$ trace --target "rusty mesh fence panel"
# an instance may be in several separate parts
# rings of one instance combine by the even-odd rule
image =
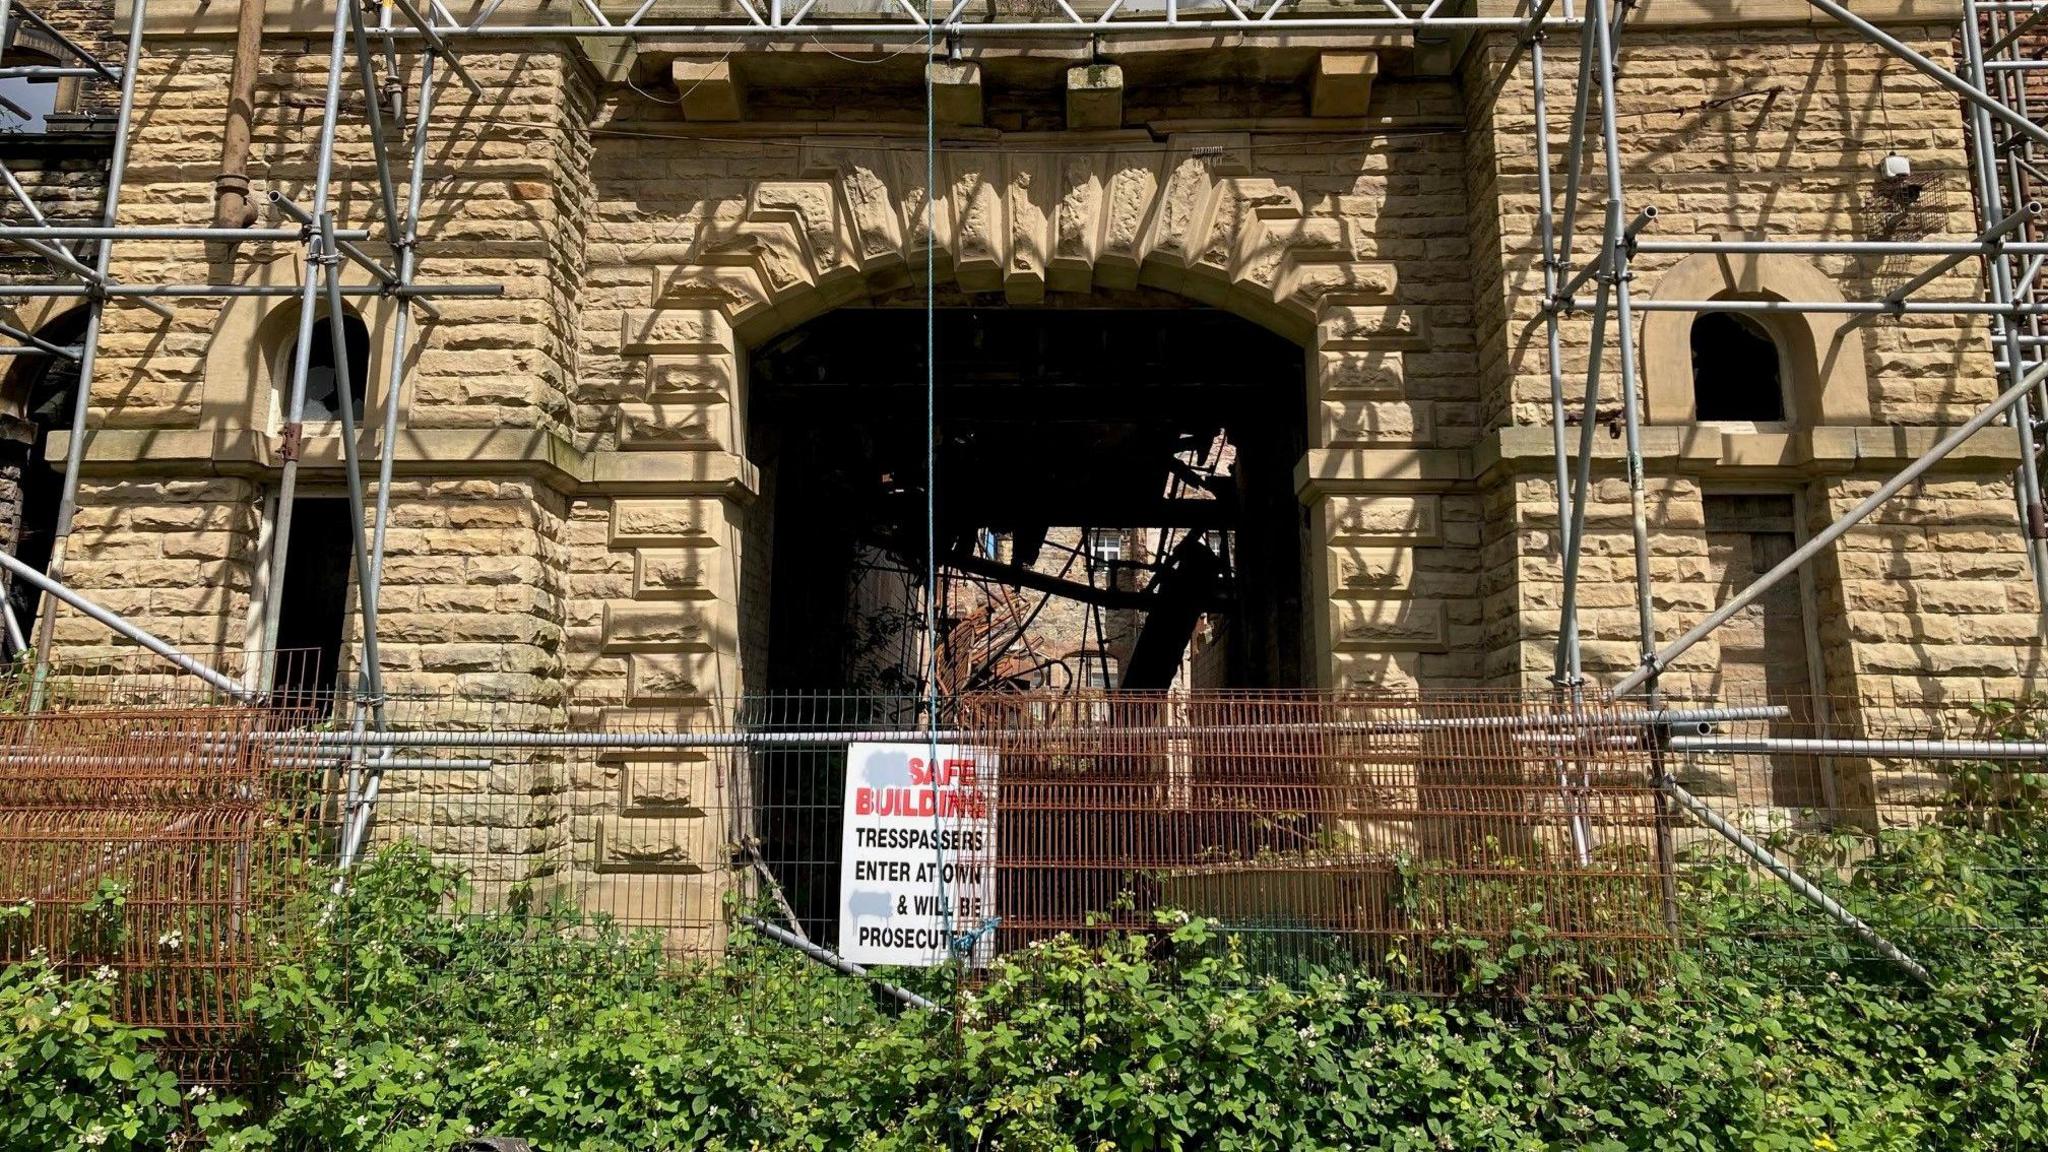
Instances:
[[[66,974],[113,981],[116,1011],[126,1023],[159,1030],[174,1067],[191,1082],[231,1081],[244,1027],[241,998],[266,960],[286,944],[283,912],[315,850],[322,799],[316,774],[275,757],[264,734],[300,726],[304,715],[282,706],[183,705],[87,706],[0,716],[0,905],[20,910],[0,935],[0,962],[44,957]]]
[[[1293,980],[1316,968],[1355,972],[1407,991],[1458,994],[1512,954],[1523,959],[1490,989],[1610,988],[1657,978],[1676,948],[1705,949],[1737,931],[1776,948],[1856,962],[1869,951],[1695,821],[1662,811],[1653,782],[1662,770],[1833,893],[1890,882],[1876,838],[1887,831],[1995,824],[2043,790],[2040,761],[1971,762],[1926,742],[1859,757],[1788,750],[1756,742],[1805,738],[1936,741],[2004,740],[2048,734],[2048,715],[1925,700],[1665,700],[1666,708],[1778,708],[1761,718],[1656,727],[1637,700],[1564,704],[1545,692],[1390,697],[1353,693],[1000,694],[941,699],[786,693],[654,708],[577,707],[562,699],[393,692],[384,704],[396,760],[373,772],[380,748],[351,746],[346,734],[367,715],[348,693],[237,704],[183,676],[121,667],[66,670],[51,682],[52,713],[0,716],[0,902],[36,901],[36,913],[4,941],[10,957],[41,949],[75,973],[114,969],[125,1019],[163,1029],[199,1076],[224,1076],[242,1021],[236,998],[286,934],[272,931],[294,886],[338,863],[348,803],[374,781],[379,794],[361,852],[365,861],[403,845],[466,882],[444,913],[468,918],[552,905],[565,939],[606,926],[652,938],[672,960],[717,964],[760,942],[748,921],[785,927],[828,949],[838,946],[848,742],[916,739],[928,731],[985,756],[995,769],[977,783],[994,827],[995,917],[985,957],[1011,955],[1054,936],[1166,935],[1182,915],[1213,920],[1264,973]],[[2042,931],[2041,923],[1970,923],[1887,904],[1873,924],[1905,941]],[[1701,911],[1735,876],[1754,915],[1735,923]],[[120,898],[118,931],[109,925],[103,883]]]
[[[996,759],[998,949],[1006,952],[1056,933],[1159,932],[1180,915],[1201,916],[1246,939],[1263,961],[1282,974],[1309,964],[1352,968],[1417,991],[1457,991],[1474,966],[1518,943],[1576,981],[1610,983],[1657,966],[1666,944],[1654,805],[1644,754],[1607,738],[1617,725],[1608,709],[1585,708],[1574,725],[1547,700],[1471,695],[1424,700],[1302,693],[1198,693],[1185,695],[993,696],[964,703],[964,726]]]

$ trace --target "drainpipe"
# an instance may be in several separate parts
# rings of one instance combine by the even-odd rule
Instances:
[[[251,148],[254,94],[260,64],[265,0],[240,0],[227,106],[228,110],[223,146],[221,172],[216,182],[215,228],[246,228],[254,223],[258,214],[251,201],[247,163]]]

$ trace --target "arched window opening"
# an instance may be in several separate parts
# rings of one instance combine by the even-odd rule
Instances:
[[[1707,422],[1737,422],[1770,423],[1786,420],[1781,354],[1775,341],[1762,325],[1742,313],[1717,311],[1699,314],[1691,327],[1691,351],[1696,420]]]
[[[304,417],[307,422],[338,421],[341,415],[333,352],[333,340],[329,317],[320,317],[313,324],[306,382]],[[346,350],[349,393],[353,418],[359,425],[364,419],[366,387],[369,363],[369,335],[364,321],[352,314],[343,314],[343,336]],[[296,340],[289,340],[277,361],[280,417],[288,412],[290,384],[296,349]]]
[[[48,76],[0,76],[0,133],[30,135],[48,132],[48,119],[68,102],[62,89],[74,86]],[[8,67],[50,67],[77,61],[61,61],[52,53],[15,43],[0,55],[0,63]],[[27,35],[42,39],[40,35],[32,31]]]
[[[39,571],[46,571],[52,553],[62,493],[61,461],[50,457],[50,433],[70,429],[79,399],[80,362],[70,357],[17,357],[16,376],[8,381],[7,394],[20,408],[8,405],[10,412],[0,433],[0,478],[13,479],[18,485],[18,504],[0,511],[11,518],[5,538],[16,558]],[[33,638],[42,597],[39,590],[22,581],[9,581],[6,595],[26,638]],[[35,334],[40,340],[62,347],[75,347],[84,335],[86,313],[77,310],[43,326]]]
[[[307,497],[294,500],[283,587],[274,593],[281,597],[276,644],[278,655],[271,687],[287,704],[311,708],[323,716],[330,712],[338,676],[352,562],[353,528],[346,498]]]

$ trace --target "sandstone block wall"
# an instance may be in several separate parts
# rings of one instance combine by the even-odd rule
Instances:
[[[1658,22],[1653,10],[1622,34],[1620,56],[1625,214],[1657,207],[1647,239],[1814,239],[1962,237],[1978,231],[1957,100],[1852,31],[1822,26],[1713,30]],[[1704,587],[1702,493],[1756,491],[1798,494],[1815,532],[1900,467],[1997,393],[1985,327],[1973,317],[1913,315],[1856,323],[1763,321],[1786,349],[1791,418],[1782,426],[1716,428],[1692,423],[1683,316],[1639,317],[1637,336],[1659,643],[1677,637],[1734,590]],[[2010,429],[1991,428],[1951,458],[1941,475],[1858,528],[1812,571],[1830,694],[1974,697],[2022,690],[2038,671],[2039,608],[2031,583],[2009,563],[2025,549],[2009,487],[2017,452]],[[1534,87],[1526,65],[1493,106],[1474,110],[1474,179],[1497,190],[1475,213],[1475,234],[1493,240],[1501,279],[1481,296],[1480,389],[1488,419],[1502,428],[1496,467],[1516,498],[1500,501],[1500,528],[1517,543],[1500,551],[1492,601],[1502,625],[1488,667],[1531,684],[1552,674],[1558,600],[1556,510],[1549,437],[1551,384],[1543,355],[1542,266],[1535,235]],[[1642,253],[1632,263],[1634,298],[1881,299],[1925,263],[1855,256],[1723,258]],[[1580,616],[1588,673],[1607,678],[1633,667],[1641,654],[1621,450],[1610,427],[1599,430]],[[1932,552],[1927,537],[1952,535],[1986,548],[1991,576],[1967,609],[1976,626],[1935,640],[1928,626],[1895,609],[1915,579],[1954,579],[1938,560],[1891,567],[1903,580],[1882,589],[1868,578],[1874,554]],[[1576,37],[1552,37],[1546,62],[1553,171],[1563,173],[1577,57]],[[1606,200],[1606,165],[1593,139],[1572,254],[1575,269],[1595,257]],[[1582,405],[1590,320],[1584,312],[1563,318],[1567,410]],[[1710,637],[1664,679],[1676,691],[1713,691],[1718,653]],[[1936,60],[1951,60],[1952,24],[1892,26],[1891,32]],[[1882,158],[1904,156],[1925,189],[1908,211],[1878,176]],[[1602,421],[1619,417],[1620,353],[1610,326],[1603,371]],[[1922,299],[1975,299],[1975,268],[1965,265],[1928,287]],[[1467,61],[1467,88],[1503,60],[1506,44],[1482,42]],[[1905,650],[1918,652],[1902,684],[1895,671]]]
[[[919,301],[928,262],[947,300],[1025,308],[1091,299],[1227,308],[1304,345],[1309,421],[1296,479],[1308,549],[1310,628],[1319,685],[1397,690],[1541,685],[1552,672],[1559,597],[1548,376],[1543,367],[1527,64],[1493,105],[1478,101],[1507,45],[1481,36],[1455,72],[1380,73],[1364,119],[1321,125],[1289,85],[1134,82],[1121,128],[1066,131],[1057,94],[991,93],[985,126],[947,138],[928,182],[920,118],[890,86],[757,91],[747,122],[685,123],[666,89],[617,85],[576,46],[492,41],[463,57],[489,98],[444,81],[430,150],[420,274],[426,282],[503,282],[503,299],[447,301],[406,351],[403,389],[389,396],[391,302],[359,301],[374,333],[370,423],[395,404],[398,460],[382,641],[393,686],[461,701],[475,720],[605,727],[723,723],[759,674],[771,565],[802,560],[769,554],[774,459],[748,440],[748,352],[833,307]],[[1973,231],[1958,112],[1942,92],[1857,39],[1804,23],[1742,28],[1631,26],[1622,56],[1629,205],[1657,204],[1656,236],[1865,237],[1886,228],[1953,236]],[[203,646],[246,640],[265,562],[262,501],[277,472],[276,361],[296,303],[284,299],[186,302],[168,324],[125,305],[108,310],[74,578],[173,638]],[[1640,320],[1658,636],[1672,638],[1718,603],[1702,501],[1725,491],[1793,492],[1818,527],[1993,393],[1984,332],[1974,323],[1915,316],[1820,333],[1834,358],[1789,366],[1801,415],[1783,428],[1707,429],[1689,419],[1683,340]],[[2015,692],[2035,683],[2038,615],[2008,481],[2018,457],[2009,431],[1991,429],[1817,568],[1812,581],[1829,691],[1965,696]],[[727,758],[513,759],[480,788],[539,811],[522,852],[571,865],[603,903],[715,905],[745,828],[724,820],[750,800],[754,768]],[[164,36],[148,55],[124,220],[148,225],[204,222],[218,156],[226,40]],[[1640,657],[1619,443],[1601,428],[1580,605],[1588,674],[1610,680]],[[308,203],[325,37],[278,14],[258,99],[255,185]],[[1645,299],[1675,288],[1877,297],[1913,270],[1848,258],[1718,271],[1645,254],[1632,287]],[[133,243],[115,261],[124,279],[294,285],[303,271],[292,245],[245,244],[229,264],[169,245]],[[1873,188],[1878,159],[1893,149],[1946,181],[1913,219],[1896,222]],[[351,116],[340,135],[335,206],[348,227],[375,213],[366,133]],[[1552,152],[1561,171],[1576,45],[1551,37]],[[303,484],[331,495],[340,483],[335,429],[310,428]],[[1709,641],[1665,677],[1672,691],[1714,691],[1718,653]],[[1605,176],[1592,156],[1575,256],[1590,256]],[[1567,382],[1576,408],[1588,328],[1580,315],[1564,323]],[[1948,53],[1944,25],[1894,28],[1931,55]],[[399,782],[433,805],[446,781]],[[1933,291],[1969,296],[1967,267]],[[1605,409],[1620,380],[1610,342]]]

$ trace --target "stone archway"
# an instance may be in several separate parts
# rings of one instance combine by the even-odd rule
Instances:
[[[580,696],[629,710],[716,714],[758,684],[740,654],[763,648],[740,604],[757,598],[769,565],[750,553],[750,514],[763,493],[759,468],[745,456],[749,355],[768,340],[841,306],[915,293],[929,279],[1026,308],[1063,293],[1125,293],[1140,286],[1227,310],[1304,347],[1307,462],[1295,473],[1309,589],[1303,610],[1316,685],[1410,682],[1452,645],[1460,622],[1447,584],[1470,586],[1460,549],[1476,546],[1477,499],[1449,495],[1456,478],[1439,469],[1431,407],[1406,385],[1411,357],[1436,351],[1426,318],[1444,302],[1443,286],[1404,300],[1395,262],[1361,255],[1381,249],[1367,219],[1318,203],[1276,178],[1254,175],[1249,134],[1200,135],[1060,152],[949,150],[939,159],[943,192],[926,229],[926,157],[921,147],[880,137],[805,140],[793,176],[752,180],[742,195],[703,204],[694,237],[634,254],[654,265],[646,280],[622,281],[615,330],[593,330],[592,345],[622,372],[602,401],[612,428],[597,495],[577,515],[601,549],[574,549],[570,584],[583,599],[571,637]],[[629,889],[636,873],[671,873],[718,854],[714,831],[691,804],[721,787],[713,757],[622,756],[612,766],[618,802],[594,827],[596,867]],[[1451,347],[1467,346],[1469,332],[1445,332]],[[1431,363],[1438,390],[1447,369]]]
[[[1371,446],[1428,444],[1428,415],[1405,397],[1403,355],[1430,347],[1423,311],[1402,302],[1394,263],[1361,258],[1357,220],[1306,213],[1300,191],[1254,174],[1248,134],[1179,134],[1158,145],[1040,152],[950,150],[938,158],[943,190],[929,218],[924,150],[884,138],[812,140],[802,145],[798,178],[756,180],[743,200],[716,203],[677,261],[657,265],[644,306],[622,312],[617,355],[645,365],[645,391],[617,403],[617,447],[701,455],[661,496],[623,496],[610,502],[610,548],[632,553],[633,597],[605,604],[601,652],[625,659],[626,703],[665,706],[739,695],[745,505],[756,494],[755,471],[743,455],[746,350],[834,307],[932,280],[1028,306],[1056,293],[1152,287],[1235,313],[1306,347],[1310,456]],[[1339,468],[1312,469],[1306,503],[1314,603],[1310,613],[1319,682],[1340,682],[1345,651],[1373,654],[1357,666],[1383,668],[1385,652],[1443,651],[1449,631],[1440,604],[1408,599],[1399,579],[1415,544],[1439,544],[1435,495],[1390,496]]]

